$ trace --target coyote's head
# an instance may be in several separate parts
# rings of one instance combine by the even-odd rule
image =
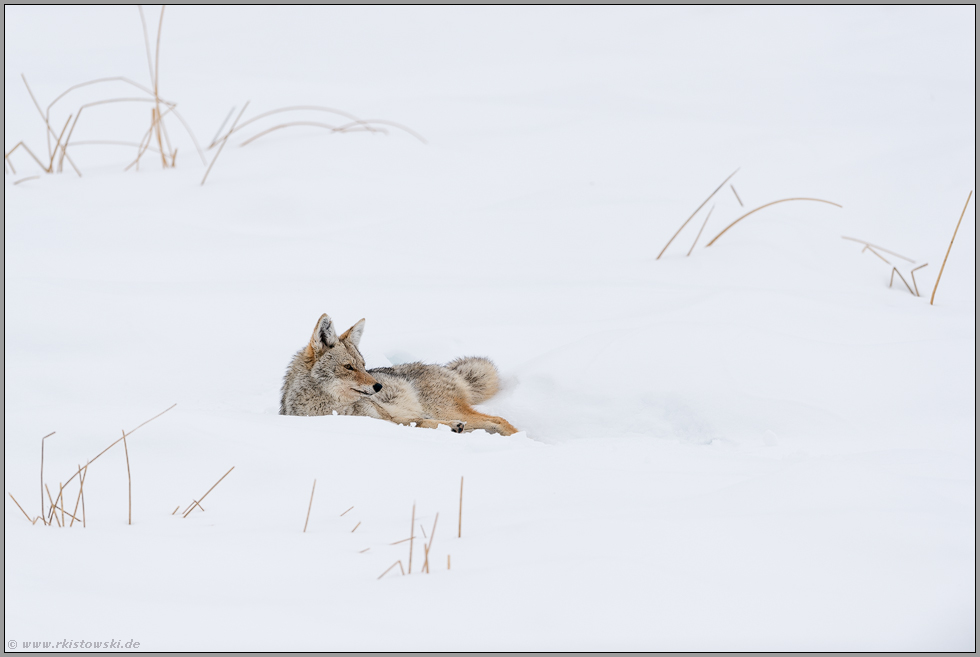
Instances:
[[[363,333],[365,320],[362,319],[340,336],[336,335],[332,319],[324,313],[319,319],[303,355],[304,364],[308,367],[313,380],[322,387],[324,392],[342,402],[351,403],[359,398],[371,396],[382,389],[382,385],[365,370],[365,361],[357,347]]]

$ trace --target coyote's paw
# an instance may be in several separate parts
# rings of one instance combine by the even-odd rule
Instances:
[[[465,422],[456,420],[452,420],[445,423],[451,428],[451,430],[456,433],[462,433],[465,428]]]

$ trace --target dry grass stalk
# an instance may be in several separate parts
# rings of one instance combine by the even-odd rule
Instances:
[[[458,538],[461,538],[461,528],[462,514],[463,492],[463,477],[461,476],[460,494],[459,513],[458,534]]]
[[[698,233],[687,254],[689,257],[693,251],[712,213],[715,206],[712,206],[707,215],[703,223],[701,228]]]
[[[61,512],[61,519],[60,526],[68,526],[67,521],[65,518],[66,515],[74,521],[82,522],[76,517],[71,513],[66,511],[63,507],[63,500],[60,500],[60,495],[58,499],[56,497],[54,509]],[[55,513],[55,519],[58,520],[58,515]]]
[[[247,108],[250,101],[247,101],[239,113],[228,132],[222,139],[218,149],[211,161],[201,182],[202,187],[203,186],[211,170],[235,128],[235,127]]]
[[[410,548],[409,558],[408,565],[408,573],[411,574],[414,540],[415,518],[415,503],[413,502],[412,516],[411,525],[411,535],[409,540]]]
[[[5,155],[5,160],[14,172],[17,173],[13,166],[12,160],[9,158],[18,147],[22,147],[35,161],[42,170],[46,170],[44,165],[23,141],[16,143]]]
[[[726,232],[732,227],[743,219],[760,210],[776,204],[793,201],[809,201],[825,203],[841,208],[841,205],[833,202],[820,199],[804,197],[797,197],[778,200],[762,205],[743,215],[738,218],[730,224],[711,240],[705,247],[709,247],[713,244]]]
[[[216,132],[214,137],[207,148],[210,150],[215,144],[221,135],[222,131],[234,112],[235,107],[233,107],[228,114]]]
[[[656,258],[658,261],[673,241],[690,221],[725,184],[737,173],[739,169],[737,169],[731,174],[713,191],[681,226],[670,239],[660,252]]]
[[[59,493],[58,500],[61,504],[61,523],[63,527],[66,523],[65,518],[64,504],[63,497],[64,488],[63,490],[63,486],[59,481]]]
[[[123,432],[126,437],[130,436],[136,431],[174,408],[178,404],[174,404],[158,414],[147,420],[128,432]],[[89,465],[100,457],[117,444],[123,440],[123,437],[115,441],[103,450],[91,460],[87,462],[86,470]],[[75,473],[65,483],[67,484],[78,475]],[[43,441],[42,443],[42,477],[43,475]]]
[[[870,251],[871,252],[882,260],[882,261],[891,266],[891,263],[877,252],[875,249],[868,245],[866,245],[862,251],[862,253],[866,251]]]
[[[82,492],[82,488],[84,481],[84,475],[81,471],[82,469],[80,465],[78,465],[80,485],[78,494],[72,516],[73,518],[72,522],[69,527],[73,526],[75,520],[75,516],[77,516],[78,510],[81,500]]]
[[[33,525],[36,523],[37,519],[32,519],[26,512],[12,495],[12,494],[8,492],[8,496],[14,501],[15,505],[19,508],[28,520]]]
[[[361,522],[359,521],[351,531],[351,533],[355,533],[353,532],[360,526]]]
[[[87,469],[89,464],[88,461],[85,467],[80,478],[80,492],[82,508],[82,515],[83,529],[87,527],[86,520],[86,511],[84,493],[84,482],[87,478]]]
[[[732,191],[740,205],[740,207],[744,207],[744,203],[742,202],[733,185],[729,185]]]
[[[451,570],[451,555],[447,554],[447,570]]]
[[[921,296],[918,290],[916,280],[914,274],[917,270],[928,266],[928,262],[924,264],[919,266],[911,270],[910,274],[913,281],[913,284],[915,288],[915,292],[916,296]]]
[[[131,525],[131,476],[130,465],[128,455],[128,447],[126,439],[126,434],[124,430],[122,430],[122,439],[126,458],[128,485],[128,501],[129,507],[128,520],[128,524]]]
[[[348,512],[354,508],[354,506],[351,506],[351,507],[341,514],[340,513],[340,517],[342,517],[348,513]]]
[[[358,552],[360,554],[365,553],[371,549],[369,548],[367,548]]]
[[[406,542],[406,541],[410,541],[415,537],[413,536],[408,538],[397,541],[390,544],[391,545],[395,545]]]
[[[424,569],[426,573],[430,573],[429,564],[429,554],[433,543],[439,515],[440,514],[436,513],[432,530],[432,533],[427,544],[425,546],[425,560]]]
[[[900,273],[897,268],[893,267],[892,266],[892,270],[890,279],[889,288],[891,287],[896,273],[899,277],[906,286],[910,293],[916,296],[911,287],[907,283]]]
[[[221,477],[200,499],[195,501],[195,505],[199,505],[216,486],[233,470],[235,466],[231,466],[233,467]],[[186,518],[193,509],[193,507],[182,517]],[[203,506],[202,509],[203,512]]]
[[[310,514],[312,506],[313,499],[315,491],[316,479],[314,479],[313,486],[311,492],[311,496],[308,508],[308,511],[304,525],[303,533],[305,533],[307,528]]]
[[[180,507],[179,508],[179,504],[172,513],[171,516],[176,515],[176,514]]]
[[[51,105],[48,106],[48,113],[42,111],[23,73],[22,72],[21,76],[27,90],[35,106],[41,115],[46,127],[46,139],[49,158],[53,156],[50,138],[54,135],[54,131],[50,124],[50,111]],[[70,157],[67,157],[69,163],[75,171],[80,178],[81,174]],[[53,102],[57,102],[58,98]]]
[[[55,514],[56,507],[55,503],[51,496],[50,491],[45,483],[44,487],[47,494],[50,506],[49,509],[49,516],[48,520],[46,524],[50,525],[52,519],[56,522],[61,526],[56,513]]]
[[[61,144],[61,140],[63,136],[64,138],[65,131],[71,121],[73,115],[69,115],[63,128],[57,139],[53,152],[50,157],[50,161],[46,170],[47,173],[52,173],[54,163],[54,159],[57,154],[58,149]]]
[[[41,494],[41,516],[43,520],[46,514],[44,504],[44,497],[45,487],[43,474],[44,462],[44,446],[46,438],[55,435],[55,431],[41,438],[42,445],[41,450],[41,467],[40,472]],[[43,524],[48,525],[48,521],[45,520]]]
[[[406,126],[395,122],[382,119],[361,119],[350,113],[334,108],[311,105],[301,105],[279,108],[262,113],[243,122],[229,132],[229,136],[243,129],[249,125],[266,117],[281,113],[297,111],[311,111],[335,114],[347,118],[350,122],[339,127],[329,126],[325,124],[310,124],[319,125],[340,132],[360,130],[388,134],[383,128],[376,128],[371,124],[387,125],[403,131],[411,135],[423,143],[428,143],[423,136]],[[252,137],[242,145],[254,140],[271,129]],[[287,127],[298,123],[287,123],[278,127]],[[214,141],[209,148],[215,146]]]
[[[971,190],[969,194],[960,217],[958,221],[952,238],[936,281],[930,301],[930,305],[934,305],[934,301],[939,282],[941,278],[943,271],[961,222],[972,196],[973,191]]]
[[[423,534],[423,538],[425,539],[428,537],[427,536],[424,530],[424,527],[420,521],[419,526],[419,527],[421,531]]]
[[[24,182],[26,182],[32,180],[38,179],[41,177],[38,175],[33,175],[35,176],[31,176],[20,179],[14,182],[13,185],[18,185]]]
[[[380,575],[377,579],[379,580],[382,578],[396,566],[400,566],[403,576],[405,572],[400,559],[393,564]]]
[[[915,261],[902,255],[879,246],[870,243],[864,240],[845,236],[842,236],[843,239],[860,243],[866,245],[866,247],[872,247],[877,250],[895,256],[913,264],[915,263]]]

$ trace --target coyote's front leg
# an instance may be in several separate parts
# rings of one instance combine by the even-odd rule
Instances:
[[[409,425],[413,424],[418,427],[435,429],[440,425],[447,425],[454,433],[463,433],[465,426],[465,422],[458,420],[437,420],[429,418],[424,419],[420,418],[406,420],[395,420],[400,424],[405,424]]]

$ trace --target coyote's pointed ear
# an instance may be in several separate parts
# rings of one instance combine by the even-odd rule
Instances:
[[[365,323],[365,319],[363,318],[339,337],[340,340],[349,340],[356,346],[358,346],[363,333]]]
[[[325,350],[334,347],[337,342],[337,338],[332,320],[327,314],[323,314],[319,319],[310,340],[309,345],[314,357],[319,357]]]

